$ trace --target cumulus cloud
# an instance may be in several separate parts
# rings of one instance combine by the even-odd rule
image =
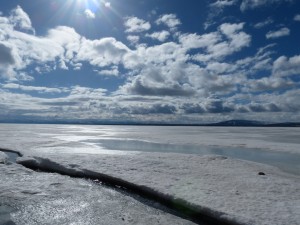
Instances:
[[[297,55],[289,58],[285,56],[282,56],[275,60],[273,66],[273,75],[276,76],[283,77],[295,75],[299,75],[300,73],[300,55]]]
[[[98,74],[102,75],[111,76],[117,76],[119,75],[119,71],[117,66],[114,66],[108,69],[104,69],[99,71],[95,70]]]
[[[114,38],[110,37],[108,38],[103,38],[98,40],[94,40],[82,39],[81,47],[78,52],[76,58],[77,61],[87,61],[92,65],[102,67],[118,64],[120,64],[124,55],[131,50],[125,45],[121,42],[118,41]]]
[[[146,83],[150,81],[146,79],[143,79],[143,77],[137,77],[137,79],[135,79],[133,83],[125,85],[123,88],[128,93],[140,95],[159,96],[190,96],[194,94],[194,90],[188,85],[181,86],[181,85],[175,83],[167,85],[166,83],[154,83],[147,85],[149,84]]]
[[[32,26],[31,21],[27,13],[23,11],[23,9],[19,6],[18,6],[13,10],[12,10],[10,14],[9,21],[18,29],[24,30],[25,31],[29,31],[35,33],[35,32]]]
[[[161,25],[159,24],[163,24],[167,26],[171,29],[174,29],[181,24],[181,22],[177,17],[175,14],[163,14],[165,15],[161,15],[156,21],[156,24]]]
[[[271,76],[269,77],[264,77],[260,79],[251,79],[247,81],[247,86],[245,90],[255,92],[272,91],[286,89],[291,87],[295,85],[295,83],[291,80],[289,79],[285,79]]]
[[[96,17],[95,13],[93,13],[90,9],[86,9],[84,12],[85,16],[89,19],[95,19]]]
[[[284,27],[280,29],[275,31],[270,31],[266,34],[266,38],[269,39],[274,39],[286,36],[289,36],[290,34],[290,29],[286,27]]]
[[[131,44],[135,44],[139,42],[140,38],[139,36],[135,35],[128,35],[127,38],[128,42],[129,40]]]
[[[214,32],[202,35],[194,34],[184,34],[179,37],[180,42],[187,48],[191,49],[198,48],[204,48],[206,51],[206,53],[200,53],[192,56],[193,59],[200,62],[206,62],[211,60],[225,57],[239,51],[243,48],[250,46],[251,40],[251,36],[243,31],[244,23],[235,24],[225,23],[219,26],[218,32]]]
[[[123,60],[125,67],[133,71],[133,76],[128,79],[127,83],[121,87],[121,93],[129,94],[153,96],[194,96],[198,94],[203,95],[229,93],[236,90],[235,83],[241,82],[240,76],[219,76],[219,75],[232,73],[238,68],[234,65],[223,63],[209,62],[214,59],[220,59],[239,51],[250,44],[251,37],[242,31],[244,24],[239,24],[222,24],[216,32],[201,35],[195,34],[183,34],[178,36],[178,43],[174,42],[169,42],[154,46],[138,46],[138,48],[125,55]],[[204,55],[210,58],[205,62],[209,64],[206,68],[202,68],[198,65],[186,62],[191,58],[195,59],[197,55],[192,56],[186,53],[193,49],[201,49],[205,51]]]
[[[154,39],[159,40],[161,42],[167,41],[166,40],[170,35],[171,34],[167,31],[162,31],[160,32],[155,32],[151,34],[146,34],[146,36],[151,38]]]
[[[251,40],[251,36],[248,34],[242,31],[243,27],[244,27],[244,23],[235,24],[223,23],[219,28],[222,34],[223,33],[228,39],[228,41],[223,41],[216,44],[208,47],[208,52],[212,53],[215,57],[221,57],[229,55],[233,53],[241,50],[242,48],[250,46]]]
[[[147,104],[141,104],[131,107],[125,108],[125,112],[126,111],[130,114],[148,115],[153,114],[174,114],[178,111],[177,110],[176,106],[170,104],[160,103],[156,103],[151,105]]]
[[[126,28],[126,32],[131,33],[137,33],[149,30],[151,29],[151,24],[148,22],[142,19],[135,17],[126,17],[125,20],[124,24]]]
[[[240,1],[238,0],[218,0],[210,4],[209,5],[209,9],[207,19],[205,23],[204,24],[204,28],[206,29],[214,24],[216,24],[216,18],[220,16],[226,7],[230,7],[235,5]]]
[[[184,117],[198,122],[208,118],[213,115],[214,119],[220,119],[227,115],[238,115],[248,113],[253,116],[271,112],[300,111],[300,104],[296,104],[300,92],[295,91],[300,84],[295,77],[300,71],[300,63],[298,55],[290,57],[282,56],[274,60],[276,53],[273,48],[277,45],[273,44],[254,50],[253,55],[244,58],[236,57],[245,48],[251,45],[252,36],[245,32],[245,23],[223,23],[210,32],[201,34],[197,33],[173,33],[181,23],[174,14],[161,15],[156,22],[167,26],[172,32],[167,30],[148,32],[151,27],[150,23],[135,17],[127,17],[127,38],[131,44],[131,48],[115,38],[109,37],[91,40],[78,34],[72,27],[60,26],[50,29],[43,36],[36,36],[28,32],[29,25],[18,25],[10,21],[10,17],[0,17],[0,74],[13,74],[14,80],[0,86],[0,115],[17,113],[24,116],[49,115],[49,118],[74,118],[83,119],[90,118],[97,119],[101,118],[116,119],[121,116],[123,119],[148,120],[176,119]],[[70,87],[43,87],[31,85],[19,84],[17,79],[31,81],[30,73],[41,73],[60,69],[81,70],[87,63],[91,64],[91,69],[100,76],[121,76],[125,80],[114,93],[110,94],[107,90],[76,86]],[[225,7],[235,4],[236,1],[219,1],[214,2],[220,7]],[[145,37],[151,38],[164,43],[154,42],[144,43]],[[257,71],[265,77],[256,78]],[[139,32],[145,32],[142,37]],[[42,97],[47,94],[47,98]]]
[[[210,33],[201,35],[195,34],[183,34],[179,36],[179,40],[182,45],[186,48],[188,49],[203,48],[207,48],[210,46],[214,45],[218,42],[222,40],[222,38],[219,33],[215,32]]]

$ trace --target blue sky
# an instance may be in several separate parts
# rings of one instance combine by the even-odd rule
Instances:
[[[29,121],[84,121],[88,120],[178,123],[203,123],[234,119],[262,120],[271,122],[300,121],[300,45],[300,2],[296,0],[188,0],[55,0],[6,0],[0,2],[0,121],[18,120]]]

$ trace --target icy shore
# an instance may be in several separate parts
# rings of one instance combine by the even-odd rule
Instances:
[[[34,225],[57,224],[95,225],[104,224],[122,224],[126,225],[139,224],[151,225],[158,224],[192,225],[193,223],[189,221],[142,203],[130,196],[125,195],[113,189],[97,185],[90,181],[82,179],[75,179],[57,174],[35,172],[20,165],[8,162],[5,154],[0,152],[0,225]]]
[[[35,163],[43,168],[45,166],[56,171],[63,171],[69,174],[81,172],[87,176],[93,172],[104,174],[114,178],[124,180],[142,187],[146,187],[164,195],[168,195],[175,199],[183,200],[189,203],[194,207],[197,206],[221,219],[227,219],[242,224],[297,224],[300,219],[300,178],[295,176],[284,174],[269,166],[217,156],[206,156],[202,157],[177,154],[159,154],[139,153],[141,154],[121,155],[93,155],[95,156],[77,155],[74,156],[68,155],[59,156],[55,155],[48,155],[49,159],[56,163],[38,158],[20,159],[21,164],[31,164]],[[261,171],[266,175],[258,175]]]

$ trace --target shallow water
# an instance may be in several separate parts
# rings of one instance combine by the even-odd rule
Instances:
[[[14,162],[15,163],[17,158],[21,156],[17,153],[12,151],[0,150],[1,151],[5,153],[8,157],[8,159],[10,162]]]
[[[88,142],[96,144],[101,147],[110,150],[134,151],[153,152],[168,152],[173,153],[196,154],[201,155],[214,154],[219,155],[245,160],[268,164],[277,167],[286,172],[292,173],[296,175],[300,175],[300,155],[298,154],[287,153],[283,152],[269,151],[261,149],[253,149],[241,147],[240,148],[232,147],[220,147],[198,146],[188,145],[168,144],[158,143],[143,141],[123,139],[104,139],[96,141],[92,140]]]

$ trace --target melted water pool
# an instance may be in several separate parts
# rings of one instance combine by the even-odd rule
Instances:
[[[184,145],[168,144],[148,142],[144,141],[121,139],[104,139],[97,141],[89,141],[96,144],[103,148],[110,150],[134,151],[153,152],[167,152],[174,153],[195,154],[202,155],[213,154],[225,156],[239,159],[252,161],[260,163],[268,164],[277,167],[286,172],[292,173],[296,175],[300,175],[300,154],[285,153],[281,152],[271,151],[260,149],[255,149],[231,147],[198,146],[188,145]]]
[[[8,159],[10,162],[14,162],[15,163],[17,158],[21,156],[20,153],[19,153],[12,151],[8,150],[0,149],[0,151],[4,152],[8,157]]]

